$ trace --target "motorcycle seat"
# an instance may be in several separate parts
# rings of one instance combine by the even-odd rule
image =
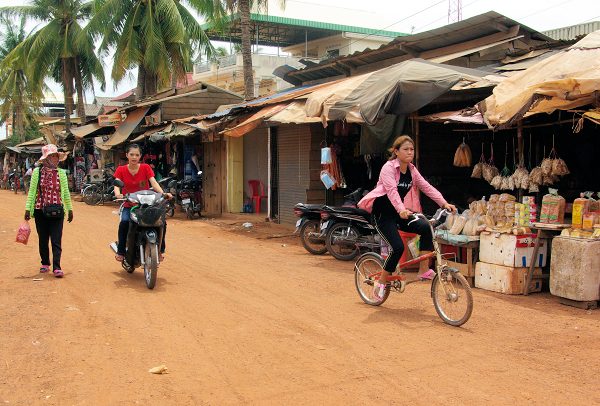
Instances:
[[[335,212],[347,214],[359,215],[362,216],[369,219],[371,214],[367,211],[359,208],[349,207],[330,207],[331,210]]]

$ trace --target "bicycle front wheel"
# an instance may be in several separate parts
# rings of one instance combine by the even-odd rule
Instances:
[[[460,326],[467,322],[472,314],[473,306],[473,298],[471,288],[464,276],[456,270],[451,268],[443,269],[440,275],[436,275],[432,283],[432,297],[435,309],[440,318],[446,323],[455,326]]]
[[[371,252],[362,255],[355,263],[355,285],[359,295],[364,302],[373,306],[378,306],[384,303],[388,298],[390,291],[390,287],[386,286],[385,292],[382,298],[380,299],[374,295],[375,283],[383,271],[383,259],[378,254]]]

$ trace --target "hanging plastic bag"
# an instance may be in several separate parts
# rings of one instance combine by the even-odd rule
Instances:
[[[320,174],[320,178],[327,190],[333,187],[336,183],[336,179],[326,170],[322,170]]]
[[[331,164],[332,162],[332,155],[331,148],[329,147],[324,147],[322,148],[321,149],[321,163],[322,165]]]
[[[21,243],[25,245],[27,245],[28,241],[31,231],[31,229],[28,221],[24,221],[19,227],[17,231],[16,240],[17,243]]]

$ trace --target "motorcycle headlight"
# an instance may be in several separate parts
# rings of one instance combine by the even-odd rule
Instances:
[[[138,199],[141,205],[151,205],[154,203],[156,195],[138,195]]]

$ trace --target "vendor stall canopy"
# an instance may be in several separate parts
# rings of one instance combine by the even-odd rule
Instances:
[[[388,115],[406,115],[418,110],[448,91],[494,86],[497,82],[497,76],[489,76],[488,72],[478,70],[435,63],[419,59],[412,59],[380,70],[327,83],[300,87],[249,102],[231,106],[223,111],[207,116],[197,118],[201,121],[212,120],[232,120],[235,116],[242,119],[222,131],[222,135],[241,136],[253,130],[266,121],[273,123],[300,123],[320,122],[325,126],[331,121],[337,120],[374,125]]]
[[[597,94],[600,90],[600,30],[586,36],[582,40],[567,48],[551,55],[525,70],[518,73],[501,82],[493,91],[492,95],[479,104],[479,108],[487,125],[491,128],[500,128],[509,127],[522,118],[541,113],[551,113],[556,110],[567,110],[600,102]]]

